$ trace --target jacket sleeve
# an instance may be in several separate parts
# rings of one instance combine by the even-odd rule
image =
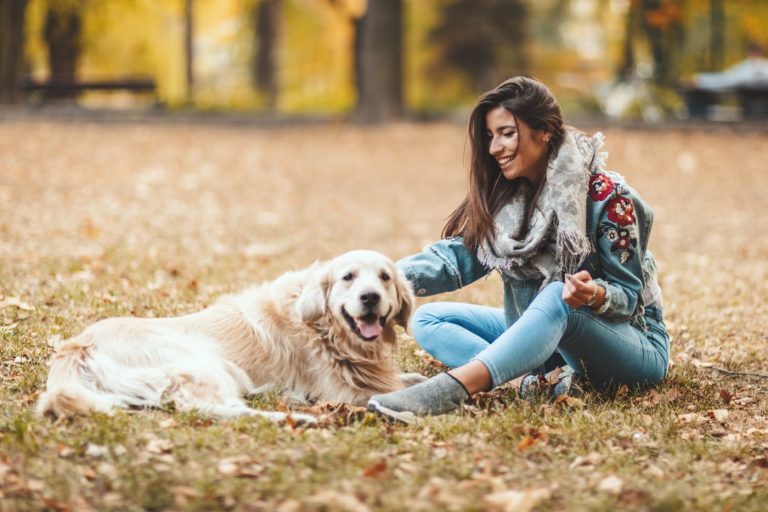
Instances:
[[[627,195],[619,193],[605,203],[600,215],[597,227],[597,249],[601,274],[594,280],[606,289],[605,301],[595,312],[615,321],[628,321],[638,309],[643,291],[642,263],[644,256],[644,251],[638,240],[638,225],[632,201]]]
[[[461,237],[441,240],[427,247],[420,253],[398,260],[397,265],[411,283],[417,296],[427,296],[455,290],[465,286],[488,274],[489,270],[481,264],[474,253],[467,248]]]

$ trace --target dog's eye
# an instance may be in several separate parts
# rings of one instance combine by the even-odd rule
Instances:
[[[343,280],[348,281],[352,281],[354,278],[355,277],[353,273],[349,272],[351,273],[348,273],[343,276]]]
[[[383,281],[388,281],[392,278],[391,277],[387,272],[382,272],[380,276],[380,279]]]

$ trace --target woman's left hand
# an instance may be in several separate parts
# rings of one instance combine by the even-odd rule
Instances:
[[[586,270],[582,270],[572,275],[566,274],[565,279],[562,297],[565,303],[574,308],[579,308],[584,306],[595,307],[599,307],[602,303],[605,297],[605,290],[592,280],[590,273]]]

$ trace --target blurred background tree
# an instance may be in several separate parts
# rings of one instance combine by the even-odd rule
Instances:
[[[19,85],[24,71],[24,33],[23,28],[26,9],[26,0],[0,0],[0,103],[17,103],[20,99]]]
[[[0,102],[19,102],[19,80],[79,82],[145,76],[157,83],[157,97],[166,107],[270,112],[274,115],[307,114],[354,114],[358,119],[385,120],[407,115],[428,116],[464,111],[479,93],[514,73],[535,76],[550,84],[568,112],[597,110],[600,91],[637,74],[637,69],[651,69],[648,79],[655,87],[673,91],[678,83],[698,71],[719,70],[744,58],[750,40],[768,45],[768,2],[761,0],[216,0],[0,0]],[[75,95],[82,106],[133,108],[141,99],[129,93],[105,94],[89,91]]]
[[[523,0],[447,0],[439,6],[440,23],[429,31],[429,41],[438,50],[439,58],[431,67],[438,79],[446,67],[459,71],[465,79],[471,90],[482,91],[489,89],[510,75],[528,73],[526,50],[527,9]]]

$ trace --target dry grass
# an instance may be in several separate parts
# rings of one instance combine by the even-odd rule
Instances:
[[[32,405],[44,381],[50,340],[72,335],[99,318],[117,315],[159,316],[190,312],[211,303],[217,296],[353,248],[372,248],[400,258],[438,237],[443,219],[461,198],[465,184],[463,127],[450,125],[400,125],[381,128],[318,125],[275,129],[176,125],[54,124],[26,121],[0,125],[0,510],[166,509],[313,510],[501,510],[520,499],[517,510],[536,505],[542,510],[761,510],[768,501],[768,378],[724,374],[708,366],[768,374],[768,218],[762,205],[768,195],[766,134],[608,131],[609,167],[621,170],[656,209],[656,225],[651,245],[660,260],[674,362],[668,383],[649,393],[608,397],[588,394],[582,403],[552,405],[522,402],[507,390],[454,416],[430,420],[425,428],[392,426],[354,409],[324,406],[324,427],[304,431],[248,420],[214,422],[174,411],[145,411],[54,422],[33,417]],[[448,297],[456,300],[500,304],[500,283],[494,277]],[[432,372],[435,367],[406,339],[402,365],[408,370]],[[279,396],[254,398],[254,405],[278,407]]]

